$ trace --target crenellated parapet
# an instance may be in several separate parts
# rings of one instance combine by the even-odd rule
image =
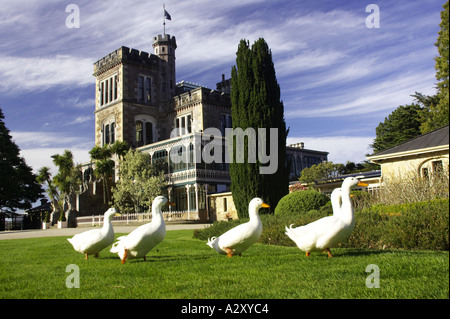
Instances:
[[[162,45],[164,44],[169,45],[174,49],[178,48],[177,47],[176,40],[175,36],[172,36],[168,34],[163,34],[165,35],[158,34],[158,35],[153,37],[153,47],[157,46],[158,45]]]
[[[154,55],[144,51],[141,51],[123,46],[118,49],[112,52],[106,56],[94,63],[94,76],[97,76],[102,73],[122,63],[136,64],[140,66],[157,67],[158,63],[164,62],[160,58]]]

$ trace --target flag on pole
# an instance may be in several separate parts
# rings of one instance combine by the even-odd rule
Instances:
[[[165,19],[170,20],[171,20],[171,17],[169,13],[164,9],[164,15]]]

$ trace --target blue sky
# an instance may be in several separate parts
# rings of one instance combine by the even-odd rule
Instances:
[[[329,152],[329,160],[338,163],[363,161],[375,136],[375,128],[390,113],[400,105],[411,103],[415,91],[434,95],[436,82],[433,58],[438,54],[435,44],[438,33],[443,0],[407,1],[362,0],[348,1],[325,0],[307,1],[234,0],[222,1],[200,0],[183,1],[165,0],[166,9],[173,19],[166,22],[166,32],[177,37],[177,81],[185,80],[203,85],[213,89],[223,73],[229,78],[239,40],[245,38],[252,43],[260,37],[264,37],[271,49],[284,104],[286,121],[290,129],[288,143],[305,142],[305,147]],[[152,53],[152,36],[162,33],[162,1],[119,1],[3,0],[0,9],[0,105],[5,115],[5,121],[28,164],[36,171],[44,165],[53,167],[50,156],[71,149],[78,163],[89,161],[88,151],[94,146],[94,90],[93,63],[123,45]],[[77,4],[80,10],[80,28],[66,28],[66,6],[72,3]],[[377,4],[380,12],[380,28],[367,28],[366,19],[371,13],[365,11],[368,4]]]

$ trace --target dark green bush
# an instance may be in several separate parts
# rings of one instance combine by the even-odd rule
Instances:
[[[318,210],[328,202],[331,200],[325,195],[313,190],[307,190],[301,191],[293,192],[283,197],[279,202],[275,210],[275,215],[298,215],[306,213],[312,210]]]

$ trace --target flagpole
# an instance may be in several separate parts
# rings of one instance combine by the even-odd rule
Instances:
[[[165,37],[165,3],[163,6],[163,37]]]

